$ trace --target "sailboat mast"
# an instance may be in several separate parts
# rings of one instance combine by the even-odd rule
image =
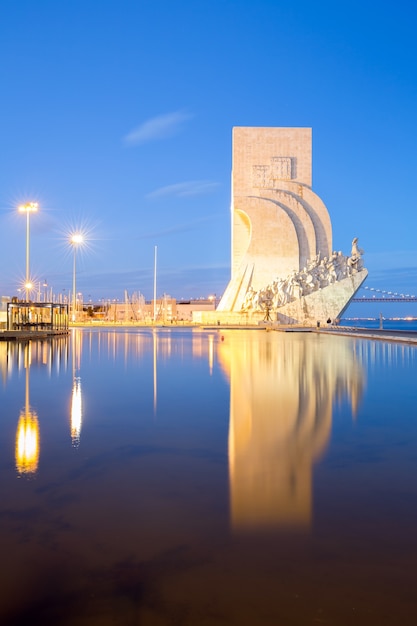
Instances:
[[[157,246],[155,246],[154,251],[154,307],[153,314],[154,322],[156,322],[156,278],[157,258]]]

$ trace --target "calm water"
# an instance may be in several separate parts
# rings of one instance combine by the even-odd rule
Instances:
[[[417,332],[417,320],[415,319],[410,320],[402,319],[397,319],[383,318],[382,323],[382,328],[388,330],[396,330],[410,332]],[[342,319],[340,325],[343,326],[358,327],[374,329],[379,329],[381,323],[379,317],[374,319]]]
[[[204,625],[410,625],[416,622],[417,544],[417,347],[343,337],[258,331],[141,330],[133,329],[77,329],[70,338],[47,343],[15,344],[0,343],[0,525],[0,623],[11,626]]]

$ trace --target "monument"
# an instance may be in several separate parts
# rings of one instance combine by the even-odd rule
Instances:
[[[263,320],[310,325],[320,323],[334,322],[342,313],[367,276],[357,238],[353,239],[349,255],[333,249],[331,220],[323,201],[312,191],[312,128],[268,128],[234,127],[233,134],[232,199],[231,206],[231,278],[216,311],[217,320],[232,323],[249,323]]]

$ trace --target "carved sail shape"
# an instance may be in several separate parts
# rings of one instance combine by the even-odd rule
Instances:
[[[332,250],[332,228],[329,214],[323,202],[311,189],[312,149],[310,128],[234,128],[233,134],[232,217],[232,276],[216,312],[229,315],[229,320],[237,314],[258,316],[277,312],[279,319],[305,324],[339,317],[368,273],[363,269],[362,252],[357,247],[357,239],[354,240],[350,258]]]

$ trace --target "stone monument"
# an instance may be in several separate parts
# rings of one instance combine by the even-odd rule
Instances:
[[[225,323],[250,323],[269,320],[307,325],[334,322],[342,313],[367,276],[357,238],[353,238],[350,256],[333,249],[331,220],[323,201],[312,191],[312,132],[310,128],[269,128],[235,127],[233,133],[232,201],[231,206],[231,279],[212,318]]]

